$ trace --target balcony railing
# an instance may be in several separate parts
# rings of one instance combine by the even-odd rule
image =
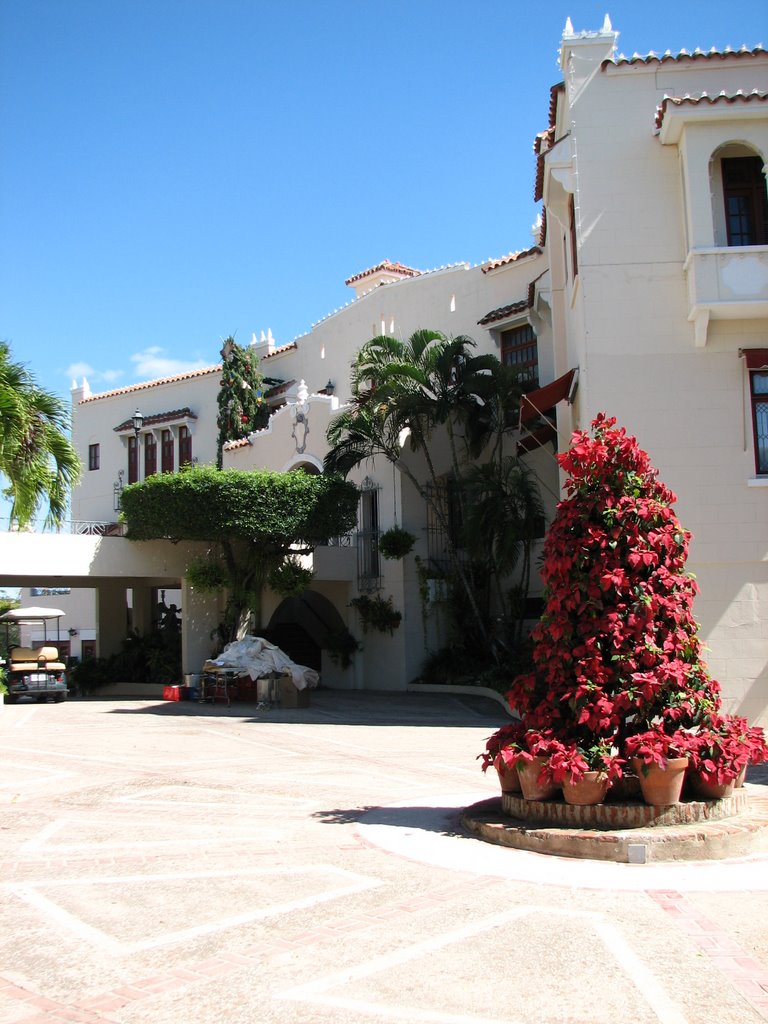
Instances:
[[[125,535],[125,523],[88,520],[66,520],[56,527],[48,525],[42,520],[35,520],[22,530],[11,528],[10,532],[37,533],[42,533],[120,537]]]
[[[688,281],[689,318],[695,325],[697,347],[706,345],[709,319],[754,319],[768,316],[768,246],[743,246],[690,250],[684,268]]]

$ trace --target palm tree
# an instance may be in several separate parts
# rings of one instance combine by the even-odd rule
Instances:
[[[468,462],[492,441],[490,456],[495,465],[500,465],[502,436],[510,429],[510,412],[522,392],[513,375],[492,355],[474,355],[475,342],[465,336],[450,338],[436,331],[420,330],[404,341],[388,336],[375,337],[361,348],[352,369],[352,404],[329,425],[328,438],[331,448],[324,463],[327,470],[347,474],[352,468],[377,455],[384,455],[413,485],[440,524],[447,541],[447,551],[453,573],[464,593],[480,640],[493,647],[487,614],[479,597],[476,576],[467,564],[450,521],[450,511],[442,497],[444,492],[430,442],[439,428],[447,438],[460,521],[468,522],[467,489],[463,484]],[[421,453],[426,467],[426,480],[418,478],[413,463],[403,456],[406,442],[411,451]]]
[[[42,504],[48,502],[46,525],[60,525],[66,512],[69,489],[77,481],[80,471],[79,459],[67,435],[69,424],[67,407],[62,399],[37,386],[34,378],[25,366],[12,360],[8,345],[0,341],[0,475],[9,483],[4,494],[11,499],[10,523],[23,527],[29,524]]]

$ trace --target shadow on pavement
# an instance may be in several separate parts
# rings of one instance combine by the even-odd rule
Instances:
[[[502,705],[490,697],[468,694],[435,694],[370,691],[335,691],[322,689],[311,691],[310,706],[305,708],[261,708],[252,703],[234,701],[229,705],[222,703],[172,702],[126,699],[122,706],[110,706],[108,714],[153,714],[168,717],[215,718],[230,718],[255,724],[270,723],[366,726],[475,728],[484,726],[491,732],[510,719]],[[118,699],[110,698],[109,704],[122,704]]]
[[[329,824],[348,824],[383,825],[406,829],[417,829],[454,837],[465,837],[466,833],[459,825],[459,817],[464,807],[436,807],[426,806],[386,807],[366,806],[356,808],[327,810],[314,812],[312,816],[321,822]]]

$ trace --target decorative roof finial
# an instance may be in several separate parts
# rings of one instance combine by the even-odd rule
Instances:
[[[603,26],[602,31],[606,33],[612,32],[612,26],[610,18],[608,14],[606,13]]]

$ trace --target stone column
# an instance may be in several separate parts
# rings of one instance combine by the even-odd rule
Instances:
[[[127,605],[125,584],[119,581],[102,581],[96,589],[97,652],[98,657],[107,657],[118,652],[127,634]]]

